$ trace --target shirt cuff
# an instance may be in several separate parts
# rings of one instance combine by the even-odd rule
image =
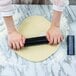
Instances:
[[[14,12],[14,10],[13,5],[10,5],[6,6],[1,6],[0,9],[1,16],[12,16]]]
[[[60,11],[62,12],[63,11],[65,7],[63,6],[61,6],[53,5],[53,10]]]
[[[7,12],[1,12],[1,16],[4,16],[2,17],[7,16],[12,16],[13,15],[13,11],[9,11]]]

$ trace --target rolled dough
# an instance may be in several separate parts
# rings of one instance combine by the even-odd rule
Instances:
[[[51,23],[43,17],[39,16],[32,16],[27,18],[22,22],[22,23],[18,29],[20,33],[26,37],[27,38],[37,37],[46,35],[47,30],[48,30],[51,25]],[[16,51],[17,54],[22,57],[30,61],[37,62],[42,61],[46,59],[54,53],[56,52],[59,47],[59,45],[53,45],[46,44],[42,45],[39,45],[27,47],[25,47],[22,49],[18,51]]]

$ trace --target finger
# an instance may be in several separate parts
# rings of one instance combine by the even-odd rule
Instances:
[[[60,38],[60,41],[63,41],[64,37],[62,35]]]
[[[59,44],[61,40],[60,37],[58,37],[57,42]]]
[[[8,42],[8,45],[11,49],[12,47],[12,43],[10,42]]]
[[[21,49],[22,48],[24,47],[23,41],[22,43],[22,39],[19,44]]]
[[[22,36],[22,43],[25,44],[25,39],[26,41],[25,37]]]
[[[54,43],[52,44],[56,45],[57,43],[57,37],[54,37],[53,41],[54,39]]]
[[[12,42],[12,47],[15,51],[16,50],[16,46],[15,42]]]
[[[19,50],[20,49],[20,45],[19,42],[15,42],[16,46],[16,49]]]
[[[47,40],[50,42],[50,37],[48,33],[46,35]]]
[[[54,44],[52,43],[54,42],[53,37],[50,37],[50,44]]]

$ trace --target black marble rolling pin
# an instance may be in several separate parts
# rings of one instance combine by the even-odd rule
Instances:
[[[75,36],[73,35],[68,35],[67,38],[67,55],[75,55]]]
[[[24,46],[28,46],[37,45],[45,44],[49,43],[46,37],[44,36],[40,37],[38,37],[30,38],[26,39],[26,41]]]
[[[43,37],[38,37],[30,38],[26,39],[25,45],[23,46],[29,46],[38,45],[45,44],[49,43],[45,36],[41,36]],[[75,39],[74,35],[68,35],[67,38],[67,55],[75,55]]]

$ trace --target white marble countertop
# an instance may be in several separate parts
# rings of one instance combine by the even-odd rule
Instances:
[[[0,17],[0,31],[1,31],[0,33],[0,76],[76,76],[76,55],[74,56],[67,56],[66,52],[67,52],[66,46],[66,42],[65,41],[61,43],[61,45],[57,52],[51,56],[47,59],[41,62],[36,63],[28,61],[27,60],[22,58],[15,53],[14,50],[10,49],[7,44],[7,35],[8,34],[4,33],[5,34],[1,33],[5,29],[3,25],[4,24],[2,19]],[[37,5],[23,5],[21,6],[15,6],[15,12],[14,17],[15,23],[17,26],[17,28],[19,24],[27,17],[33,15],[40,15],[46,17],[49,21],[51,18],[51,6],[49,5],[41,5],[43,6]],[[75,22],[70,24],[74,26],[70,28],[72,29],[75,35],[75,32],[76,34],[75,27],[74,25],[76,24]]]

